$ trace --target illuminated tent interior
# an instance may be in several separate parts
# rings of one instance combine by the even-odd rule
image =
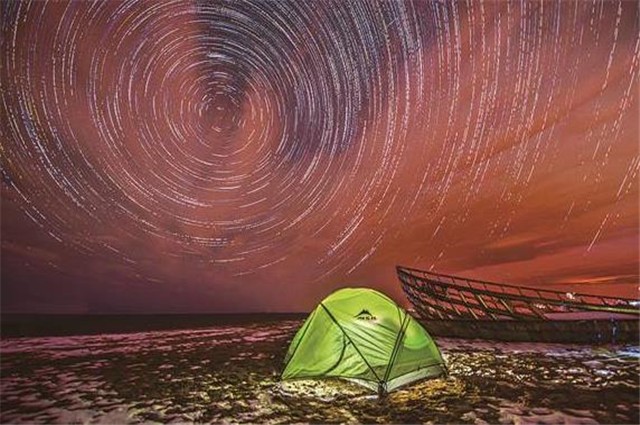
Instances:
[[[335,377],[347,379],[371,389],[383,393],[415,381],[444,374],[446,369],[440,351],[425,329],[391,299],[379,292],[368,288],[346,288],[334,292],[323,300],[310,315],[294,337],[285,358],[285,368],[282,374],[282,379]]]

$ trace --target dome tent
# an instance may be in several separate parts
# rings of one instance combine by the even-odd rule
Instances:
[[[348,379],[380,393],[384,393],[420,379],[439,376],[446,373],[444,362],[436,345],[424,328],[412,317],[392,300],[378,291],[366,288],[345,288],[335,291],[323,300],[309,316],[292,341],[285,357],[285,366],[281,379],[336,377]]]

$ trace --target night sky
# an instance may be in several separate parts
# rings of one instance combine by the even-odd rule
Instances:
[[[639,273],[639,133],[638,76],[640,52],[639,7],[636,1],[493,2],[297,1],[214,1],[2,2],[0,48],[2,171],[1,311],[43,313],[305,311],[337,287],[367,285],[403,300],[394,267],[398,264],[510,283],[637,297]]]

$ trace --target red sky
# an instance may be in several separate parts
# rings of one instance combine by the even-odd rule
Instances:
[[[640,168],[638,114],[639,12],[637,2],[544,2],[475,4],[471,7],[436,2],[274,3],[107,2],[100,4],[42,2],[12,4],[2,16],[2,153],[2,308],[4,312],[188,312],[309,310],[333,289],[352,285],[377,287],[405,304],[394,268],[398,264],[496,281],[632,297],[638,297],[639,235],[638,172]]]

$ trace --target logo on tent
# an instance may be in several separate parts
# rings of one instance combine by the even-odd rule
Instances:
[[[367,309],[363,309],[362,311],[355,316],[358,320],[366,320],[368,321],[373,320],[377,320],[377,317],[371,314]]]

